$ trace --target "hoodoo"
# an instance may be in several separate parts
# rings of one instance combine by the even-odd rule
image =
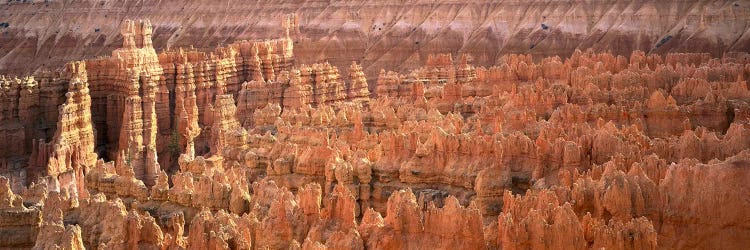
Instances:
[[[750,243],[750,64],[748,2],[658,1],[576,3],[565,1],[496,3],[492,1],[372,2],[225,3],[202,1],[183,3],[140,1],[104,2],[12,1],[0,7],[0,170],[0,249],[645,249],[745,249]]]

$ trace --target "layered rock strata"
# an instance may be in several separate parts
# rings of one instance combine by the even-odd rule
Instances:
[[[430,54],[451,53],[456,59],[459,53],[472,54],[474,64],[487,67],[496,63],[504,54],[527,53],[537,58],[552,56],[569,57],[576,48],[610,51],[618,55],[627,55],[636,50],[661,54],[677,52],[706,52],[712,57],[720,57],[725,52],[747,52],[750,45],[747,34],[748,8],[745,2],[684,1],[632,2],[609,1],[592,3],[561,1],[501,2],[487,0],[464,2],[441,0],[431,2],[365,1],[325,3],[321,2],[304,2],[266,1],[261,3],[239,2],[225,5],[206,0],[187,2],[152,2],[132,1],[103,4],[87,1],[73,3],[26,1],[15,1],[3,7],[0,18],[4,35],[0,37],[0,72],[18,74],[29,73],[39,68],[62,66],[68,61],[101,56],[119,47],[119,26],[125,19],[151,19],[155,26],[154,45],[159,50],[193,46],[203,51],[238,41],[276,37],[284,32],[284,25],[279,25],[278,17],[294,12],[298,15],[284,20],[295,25],[292,31],[299,31],[297,49],[299,63],[311,64],[327,59],[335,66],[342,69],[350,65],[352,61],[360,61],[367,76],[374,77],[383,68],[392,71],[412,70],[425,64]]]

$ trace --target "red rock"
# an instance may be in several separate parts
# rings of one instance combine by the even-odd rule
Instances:
[[[741,218],[747,218],[747,200],[740,198],[746,187],[744,180],[748,179],[746,168],[747,150],[743,152],[722,162],[715,162],[707,164],[702,164],[686,160],[670,166],[664,178],[659,185],[660,198],[664,207],[661,227],[659,227],[659,246],[674,248],[684,248],[690,246],[701,248],[714,248],[739,249],[748,240],[740,236],[748,231],[742,227],[747,223]],[[722,213],[718,214],[713,213],[716,206],[720,206]],[[723,235],[728,238],[719,239],[709,235]],[[711,180],[721,180],[720,186]],[[707,237],[700,241],[699,237]],[[677,237],[680,235],[688,238]]]
[[[381,27],[386,19],[359,26],[357,21],[381,4],[368,4],[359,11],[343,11],[335,2],[326,9],[331,18],[302,17],[305,25],[331,24],[329,20],[346,20],[345,24],[324,25],[329,32],[322,36],[308,26],[299,27],[297,15],[283,15],[281,26],[268,30],[264,20],[252,33],[277,39],[245,41],[228,40],[217,48],[214,38],[194,41],[197,48],[174,48],[200,36],[200,27],[216,25],[209,15],[177,30],[159,20],[155,27],[148,21],[122,21],[122,46],[106,57],[73,62],[61,71],[40,71],[29,77],[0,77],[0,167],[0,236],[0,247],[27,248],[201,249],[205,248],[344,249],[493,248],[606,249],[741,249],[745,244],[745,183],[750,111],[746,81],[750,75],[749,56],[729,51],[721,58],[711,58],[721,50],[707,45],[719,40],[741,46],[744,40],[714,30],[718,19],[742,12],[734,5],[719,10],[709,7],[708,22],[689,10],[684,32],[693,33],[691,24],[705,25],[700,34],[720,34],[701,46],[703,35],[693,35],[687,40],[710,53],[661,54],[684,46],[684,36],[660,39],[659,24],[639,33],[635,48],[613,28],[601,35],[577,32],[577,24],[556,23],[559,14],[545,13],[543,25],[515,18],[501,57],[477,37],[487,37],[481,27],[459,42],[463,52],[432,50],[451,47],[466,27],[463,7],[452,24],[431,17],[412,30],[410,21],[391,22],[393,27]],[[679,9],[669,1],[634,7],[638,17],[649,17]],[[367,35],[383,28],[410,46]],[[18,45],[4,58],[3,64],[25,52],[28,43],[10,43]],[[341,33],[338,26],[373,40],[362,44]],[[213,36],[235,37],[241,28],[208,31]],[[550,41],[539,36],[564,38],[554,53],[547,53]],[[450,28],[436,39],[409,42],[434,35],[431,26]],[[82,36],[60,36],[54,46],[64,47]],[[581,34],[602,40],[594,44],[577,46]],[[599,48],[614,41],[623,47],[603,54]],[[628,27],[606,17],[594,19],[612,27]],[[260,3],[252,16],[267,16],[267,3]],[[350,53],[379,51],[377,57],[351,57]],[[63,16],[74,13],[80,4],[71,2]],[[628,12],[609,5],[600,13]],[[188,12],[201,13],[204,3],[198,2]],[[42,38],[35,51],[49,51]],[[37,26],[23,26],[33,38]],[[326,36],[325,51],[315,41]],[[107,38],[118,31],[105,26]],[[428,12],[444,13],[443,4]],[[505,11],[517,10],[511,4],[503,3]],[[512,54],[522,47],[531,54]],[[133,3],[123,3],[123,16]],[[502,21],[489,28],[502,31]],[[14,11],[26,3],[9,4]],[[427,50],[414,54],[412,46]]]

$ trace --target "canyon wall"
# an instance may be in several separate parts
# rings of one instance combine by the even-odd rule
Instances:
[[[27,74],[39,68],[58,68],[66,62],[105,55],[119,47],[123,38],[119,33],[119,27],[125,19],[149,19],[154,25],[153,41],[157,51],[191,46],[205,51],[240,40],[276,37],[285,30],[278,24],[279,17],[291,13],[298,14],[299,34],[294,38],[299,62],[309,64],[326,60],[342,70],[353,61],[359,62],[370,77],[381,70],[409,70],[421,66],[430,54],[450,53],[456,56],[460,53],[471,54],[475,65],[491,66],[503,55],[511,53],[531,54],[537,59],[547,56],[569,57],[574,50],[590,48],[626,56],[635,50],[658,53],[702,51],[719,58],[725,52],[750,50],[748,31],[750,3],[743,1],[613,1],[456,1],[452,0],[424,1],[265,1],[257,2],[235,1],[79,1],[9,1],[0,8],[0,74]]]

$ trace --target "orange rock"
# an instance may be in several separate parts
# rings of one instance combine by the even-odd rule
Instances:
[[[748,152],[746,150],[722,162],[715,162],[707,164],[701,164],[694,161],[683,161],[669,166],[664,179],[660,182],[659,187],[660,198],[664,207],[662,211],[662,223],[658,230],[659,236],[658,242],[660,247],[681,248],[692,246],[703,248],[713,248],[738,249],[747,243],[747,238],[740,237],[748,231],[742,227],[748,223],[742,218],[747,218],[747,200],[740,198],[747,187],[748,172],[746,172]],[[722,241],[709,235],[724,235]],[[719,209],[723,212],[719,214],[714,213],[715,209]],[[714,180],[722,180],[719,185]]]
[[[540,57],[547,40],[532,45],[530,54],[511,54],[523,45],[510,36],[501,57],[490,48],[479,53],[466,45],[459,57],[449,51],[434,51],[434,43],[409,45],[430,49],[424,54],[396,48],[376,58],[330,58],[331,64],[308,55],[319,49],[310,34],[299,36],[297,15],[285,15],[278,30],[260,28],[253,31],[276,40],[227,41],[228,45],[207,49],[207,41],[196,41],[197,48],[169,48],[158,53],[154,45],[183,45],[180,39],[194,39],[195,32],[183,32],[163,41],[162,26],[153,27],[149,21],[123,21],[120,28],[123,44],[108,56],[71,63],[61,71],[41,71],[25,78],[0,76],[0,190],[0,231],[0,248],[97,248],[196,249],[211,248],[338,249],[497,248],[632,249],[679,248],[740,249],[745,245],[745,202],[750,112],[746,80],[750,75],[748,53],[729,52],[719,59],[705,53],[659,54],[679,47],[680,36],[667,39],[646,53],[626,48],[609,53],[575,50],[562,42],[561,56]],[[401,36],[410,22],[399,22],[387,33],[413,40],[443,24],[438,18],[425,21],[415,34]],[[549,15],[542,27],[513,33],[534,38],[543,33],[567,32],[574,26],[554,24],[555,15]],[[345,56],[359,46],[344,37],[332,35],[330,50]],[[672,2],[637,7],[638,16],[654,16]],[[377,51],[389,41],[380,39],[364,52]],[[330,11],[356,16],[368,14],[336,11],[340,6],[331,4]],[[369,86],[366,73],[379,72],[377,79]],[[26,50],[23,43],[2,62]],[[451,34],[461,34],[462,25],[450,25]],[[518,20],[513,27],[537,27]],[[644,32],[642,42],[660,36]],[[720,36],[710,40],[743,42]],[[614,40],[610,29],[601,41]],[[479,29],[468,40],[484,37]],[[343,30],[359,28],[348,21]],[[67,46],[68,35],[57,46]],[[345,77],[338,69],[349,66]],[[689,41],[701,41],[698,34]]]

